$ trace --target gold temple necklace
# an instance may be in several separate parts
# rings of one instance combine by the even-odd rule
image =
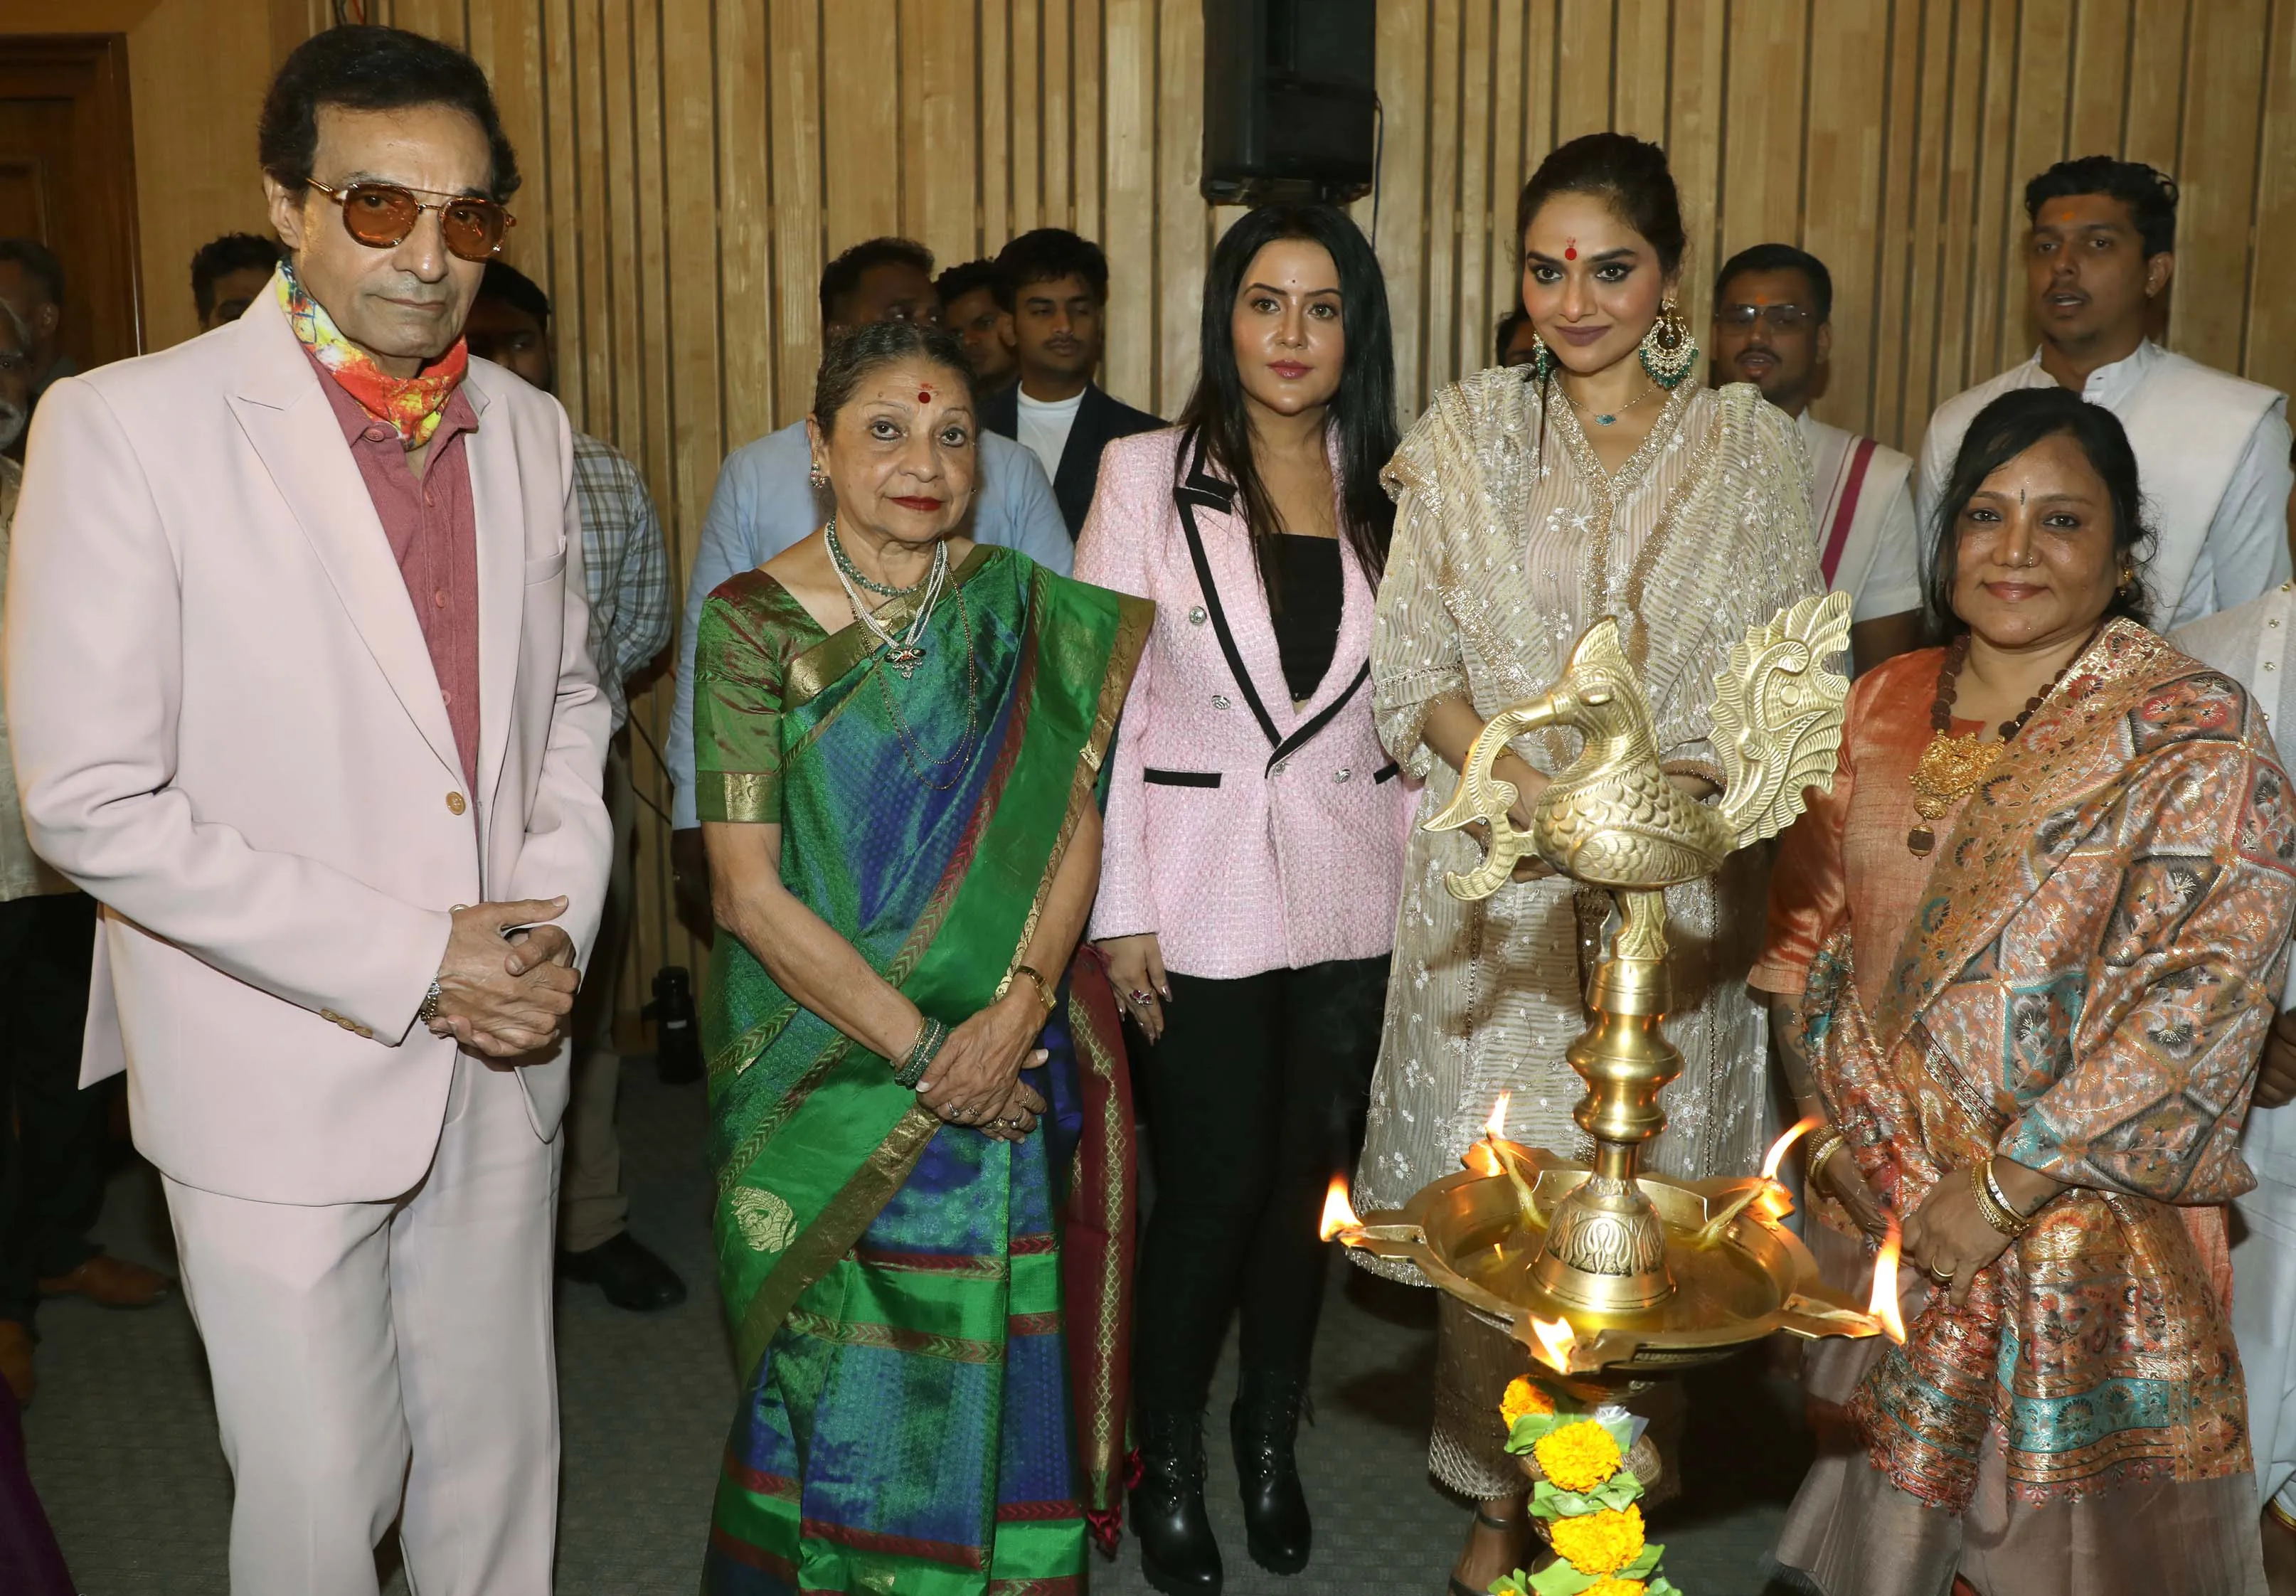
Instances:
[[[1927,856],[1936,844],[1933,823],[1988,778],[2007,747],[2060,683],[2072,665],[2084,656],[2103,629],[2102,622],[2040,692],[2030,697],[2018,716],[1999,724],[1999,741],[1983,741],[1978,733],[1953,736],[1951,729],[1957,679],[1970,651],[1972,634],[1965,632],[1949,647],[1940,667],[1931,712],[1933,735],[1909,779],[1921,823],[1910,830],[1906,842],[1915,856]]]

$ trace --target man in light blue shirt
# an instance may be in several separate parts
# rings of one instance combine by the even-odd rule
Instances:
[[[726,578],[759,565],[812,534],[834,509],[830,493],[809,483],[811,459],[804,421],[800,421],[733,451],[722,466],[701,534],[685,602],[674,707],[666,759],[674,783],[672,862],[680,909],[691,924],[709,925],[707,871],[693,793],[693,675],[696,634],[703,602]],[[978,542],[1013,548],[1064,576],[1070,573],[1074,548],[1048,479],[1030,450],[980,427],[980,487],[967,531]],[[853,246],[825,266],[819,288],[825,341],[851,327],[882,320],[941,319],[931,252],[910,240],[881,237]]]

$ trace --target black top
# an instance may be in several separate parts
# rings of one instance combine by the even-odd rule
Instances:
[[[1284,534],[1276,538],[1278,598],[1272,617],[1290,696],[1297,703],[1311,699],[1332,664],[1343,602],[1341,546],[1337,539]]]

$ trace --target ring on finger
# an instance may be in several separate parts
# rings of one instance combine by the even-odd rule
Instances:
[[[1128,994],[1128,1001],[1137,1006],[1146,1007],[1152,1000],[1152,994],[1144,989],[1136,989]]]
[[[1955,1272],[1949,1269],[1941,1269],[1933,1265],[1928,1268],[1927,1272],[1932,1281],[1940,1285],[1951,1285],[1955,1278]]]

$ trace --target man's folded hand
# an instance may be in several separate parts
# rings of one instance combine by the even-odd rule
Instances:
[[[438,978],[442,991],[432,1032],[454,1036],[462,1046],[491,1057],[514,1057],[552,1047],[562,1038],[581,978],[573,967],[575,946],[563,929],[552,923],[569,905],[563,898],[490,903],[455,910],[449,939]]]

